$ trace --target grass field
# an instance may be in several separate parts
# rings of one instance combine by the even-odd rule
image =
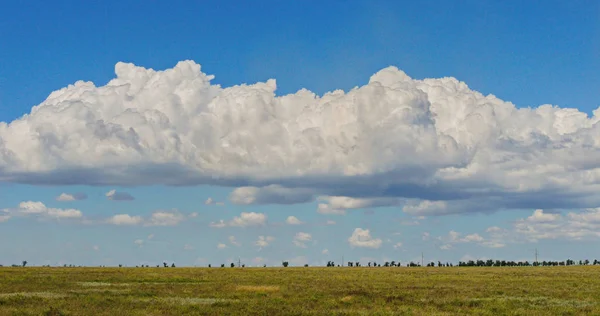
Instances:
[[[600,314],[600,267],[587,266],[572,267],[454,268],[33,268],[0,268],[0,315],[180,315],[189,314],[212,315],[288,315],[311,314],[330,315],[343,314],[386,315],[390,314],[439,315],[477,314],[484,315],[565,315]]]

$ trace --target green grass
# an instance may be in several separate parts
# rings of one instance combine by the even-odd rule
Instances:
[[[213,315],[296,315],[306,314],[329,315],[462,315],[467,314],[490,315],[567,315],[600,314],[600,267],[588,266],[567,267],[456,268],[212,268],[0,268],[0,315],[179,315],[190,314]]]

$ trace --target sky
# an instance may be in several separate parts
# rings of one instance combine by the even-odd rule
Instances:
[[[136,1],[86,3],[30,1],[0,3],[0,264],[9,265],[26,260],[32,265],[155,265],[167,262],[183,266],[207,266],[240,261],[248,266],[279,266],[283,260],[293,265],[324,265],[329,261],[377,262],[444,261],[487,259],[533,260],[537,248],[540,260],[594,259],[600,234],[600,131],[598,105],[600,86],[600,5],[595,1],[460,2],[308,1],[242,1],[149,3]]]

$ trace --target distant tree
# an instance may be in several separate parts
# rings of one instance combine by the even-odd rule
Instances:
[[[245,264],[242,264],[242,268],[246,267],[245,266]]]
[[[262,266],[265,268],[268,266],[265,264]]]
[[[221,264],[222,269],[224,266],[225,268],[225,264]]]
[[[309,267],[309,265],[308,264],[304,264],[304,267]]]
[[[211,264],[208,264],[208,267],[211,268]]]
[[[368,262],[368,267],[371,267],[371,262]]]
[[[119,267],[122,267],[122,264],[119,264]]]
[[[231,268],[235,267],[235,265],[236,264],[232,263],[230,265]]]
[[[166,262],[163,262],[163,265],[165,268],[169,266],[168,265]]]
[[[175,268],[176,267],[174,263],[170,266],[173,268]]]
[[[590,262],[587,258],[584,262],[584,265],[589,265]]]
[[[389,262],[385,262],[384,265],[384,267],[389,267],[390,265],[390,263]]]
[[[353,262],[348,262],[348,267],[352,267],[353,266]]]
[[[283,267],[288,267],[289,263],[288,261],[283,261],[282,263]]]
[[[22,261],[22,267],[25,267],[26,266],[28,262],[26,261]]]

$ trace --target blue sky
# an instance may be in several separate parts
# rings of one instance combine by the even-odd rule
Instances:
[[[532,259],[535,247],[544,259],[584,258],[600,235],[600,227],[581,223],[596,223],[595,156],[599,151],[592,112],[598,107],[600,40],[600,6],[594,1],[504,3],[479,1],[408,3],[393,1],[262,1],[258,4],[235,0],[216,4],[182,1],[158,4],[137,1],[89,3],[27,1],[0,4],[0,122],[11,124],[0,128],[0,211],[0,241],[0,265],[27,260],[33,264],[158,264],[164,260],[182,265],[216,265],[240,258],[249,265],[277,265],[282,259],[297,264],[323,264],[332,259],[417,261],[423,251],[427,260],[455,261],[468,258]],[[130,108],[159,111],[168,117],[168,128],[159,132],[159,125],[143,126],[124,114]],[[346,92],[328,115],[326,104],[299,92],[295,98],[276,99],[306,89],[320,96],[339,88]],[[159,71],[174,68],[173,73],[152,74],[159,85],[151,86],[140,69],[124,65],[117,77],[114,66],[120,61]],[[43,104],[49,94],[81,80],[90,81],[106,90],[78,86]],[[143,93],[131,88],[126,101],[114,101],[124,94],[114,87],[125,84],[152,87]],[[210,89],[198,83],[204,75],[192,69],[199,63],[202,73],[215,76]],[[186,118],[210,112],[214,120],[186,122]],[[57,201],[60,194],[87,196],[79,201]],[[408,106],[416,117],[399,116],[392,110]],[[453,77],[469,85],[465,91],[443,77]],[[276,78],[276,90],[256,84]],[[111,189],[133,199],[109,199]],[[113,219],[118,214],[129,214],[127,225]],[[370,85],[378,82],[387,89],[383,95]],[[23,117],[41,103],[46,110]],[[315,132],[326,145],[305,135]],[[285,106],[310,109],[299,114]],[[277,138],[282,129],[289,131],[289,138]],[[303,144],[302,151],[287,148],[291,144]],[[289,215],[303,224],[286,224]],[[373,76],[390,65],[399,68]],[[293,126],[312,127],[296,134]],[[229,93],[218,90],[244,84]],[[182,145],[170,147],[176,134]],[[198,63],[175,66],[186,59]],[[536,108],[547,103],[556,108]],[[477,113],[474,120],[464,113]],[[226,227],[216,227],[221,219]]]

